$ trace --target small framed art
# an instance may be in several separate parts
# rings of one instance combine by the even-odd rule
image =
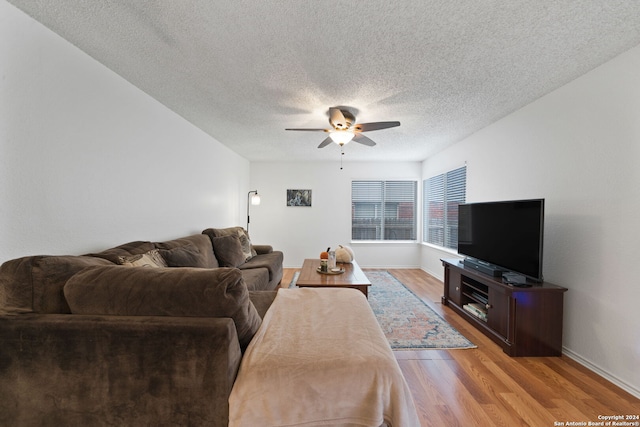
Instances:
[[[286,192],[287,202],[287,206],[300,207],[312,207],[312,189],[287,189]]]

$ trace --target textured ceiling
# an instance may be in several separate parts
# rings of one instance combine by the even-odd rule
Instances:
[[[334,144],[322,149],[315,148],[327,135],[317,132],[286,132],[284,128],[327,127],[327,109],[332,106],[352,106],[358,122],[399,120],[401,127],[365,133],[379,144],[373,148],[351,143],[345,147],[345,161],[421,160],[544,95],[640,43],[640,0],[400,0],[334,1],[322,0],[136,0],[9,0],[13,4],[233,150],[252,161],[289,160],[339,160],[339,148]]]

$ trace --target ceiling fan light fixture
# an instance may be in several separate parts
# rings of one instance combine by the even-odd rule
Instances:
[[[346,130],[339,130],[335,131],[331,131],[329,135],[334,142],[341,146],[345,145],[353,139],[355,135],[353,132]]]
[[[372,147],[376,145],[374,141],[362,134],[364,132],[385,129],[400,126],[400,121],[394,121],[374,122],[355,124],[355,117],[351,111],[347,108],[330,107],[329,110],[329,122],[332,128],[287,128],[286,131],[313,131],[330,133],[316,148],[323,148],[329,145],[333,142],[341,147],[353,140],[357,143],[367,146]]]

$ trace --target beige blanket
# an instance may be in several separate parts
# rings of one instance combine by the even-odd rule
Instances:
[[[328,288],[321,289],[304,288],[300,289],[280,289],[261,326],[245,353],[229,401],[231,427],[282,426],[371,426],[415,427],[420,426],[409,389],[388,343],[364,295],[357,290]]]

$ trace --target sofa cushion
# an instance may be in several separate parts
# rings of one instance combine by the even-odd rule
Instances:
[[[203,231],[203,234],[207,234],[211,237],[219,237],[231,235],[237,235],[245,230],[242,227],[238,226],[235,227],[219,228],[210,228]]]
[[[143,254],[132,255],[126,256],[122,256],[118,257],[118,264],[128,267],[145,267],[156,268],[167,267],[167,263],[156,248],[150,251]]]
[[[199,249],[194,244],[187,244],[187,245],[170,249],[159,249],[158,251],[169,267],[189,267],[206,268],[208,267],[204,261]]]
[[[135,241],[123,244],[116,247],[105,250],[98,253],[92,253],[87,255],[104,259],[118,265],[120,257],[124,257],[132,255],[142,254],[154,249],[155,247],[153,243],[148,241]]]
[[[160,250],[168,250],[184,248],[190,252],[193,246],[197,247],[197,252],[192,252],[195,263],[194,265],[182,265],[185,267],[215,268],[220,267],[220,265],[214,253],[211,240],[208,236],[201,234],[198,234],[163,242],[158,242],[154,243],[154,247]]]
[[[237,237],[240,239],[241,247],[245,261],[247,261],[257,254],[252,250],[252,246],[251,241],[247,233],[239,232]]]
[[[220,229],[212,228],[204,230],[203,233],[209,235],[211,238],[232,235],[237,235],[240,240],[243,253],[245,257],[245,261],[250,259],[257,254],[252,245],[252,243],[248,233],[243,227],[238,226],[232,227]]]
[[[224,268],[213,269],[183,268],[176,269],[164,268],[124,268],[120,266],[88,267],[70,278],[64,287],[64,293],[73,314],[100,315],[198,317],[231,317],[236,327],[240,344],[244,350],[261,324],[261,319],[249,298],[249,293],[239,270]]]
[[[198,265],[192,265],[193,267],[216,268],[220,266],[214,254],[211,241],[208,237],[201,234],[198,234],[163,242],[135,241],[102,251],[103,252],[88,254],[92,256],[106,259],[118,265],[120,257],[142,254],[146,253],[154,249],[166,250],[193,245],[198,249],[200,257],[197,262]]]
[[[237,235],[229,235],[225,236],[212,238],[213,248],[216,257],[222,267],[237,267],[244,263],[245,259],[241,246],[240,240]]]

